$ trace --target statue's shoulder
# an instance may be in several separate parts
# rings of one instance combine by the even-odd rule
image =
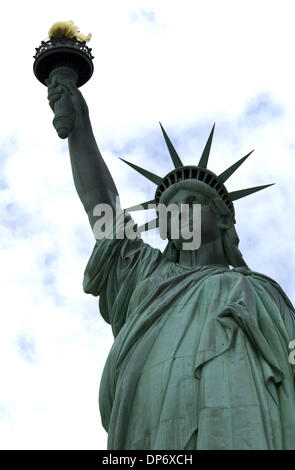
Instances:
[[[261,283],[264,285],[268,284],[269,285],[276,289],[278,289],[282,290],[280,286],[275,280],[264,274],[256,271],[251,270],[250,268],[246,267],[242,266],[244,267],[235,267],[230,270],[231,273],[236,276],[245,278],[246,281],[248,277],[252,282],[256,282]]]
[[[245,276],[245,280],[247,280],[247,276],[252,285],[259,285],[263,287],[273,298],[277,302],[275,303],[280,303],[280,300],[283,300],[291,310],[295,313],[294,307],[291,301],[285,292],[279,284],[275,280],[268,276],[262,273],[256,271],[252,271],[251,269],[244,267],[232,268],[231,272],[237,273],[241,276]]]

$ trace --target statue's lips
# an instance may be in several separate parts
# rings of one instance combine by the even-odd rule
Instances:
[[[196,216],[192,218],[193,217],[187,218],[185,215],[185,218],[182,214],[179,219],[179,215],[178,217],[177,215],[173,221],[173,217],[170,221],[167,222],[167,226],[171,226],[186,229],[193,228],[193,226],[199,226],[199,225],[201,221],[201,217]],[[160,224],[161,222],[161,216],[160,218]]]
[[[181,238],[181,235],[190,234],[196,234],[199,232],[200,228],[200,221],[195,219],[194,223],[180,223],[176,222],[174,226],[171,224],[167,224],[167,229],[170,234],[178,234],[178,237]],[[174,238],[175,240],[175,237],[171,237]]]

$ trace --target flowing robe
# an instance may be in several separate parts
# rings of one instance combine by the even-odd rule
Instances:
[[[186,267],[170,261],[158,250],[138,239],[111,240],[106,239],[97,241],[85,271],[83,287],[86,292],[100,297],[99,305],[102,316],[111,325],[115,339],[104,368],[100,386],[99,400],[102,423],[108,434],[108,449],[180,450],[187,449],[295,449],[295,390],[294,385],[295,367],[288,359],[290,353],[289,344],[295,337],[295,317],[292,305],[286,295],[275,281],[263,275],[244,268],[231,268],[220,266]]]

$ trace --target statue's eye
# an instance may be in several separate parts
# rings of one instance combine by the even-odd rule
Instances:
[[[200,204],[202,205],[206,203],[206,201],[202,200],[199,198],[191,197],[193,198],[190,198],[189,204]]]
[[[195,197],[191,196],[192,197],[188,197],[186,201],[187,205],[188,204],[198,203],[198,202]]]

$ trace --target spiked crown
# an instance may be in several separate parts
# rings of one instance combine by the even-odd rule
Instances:
[[[250,155],[252,154],[253,150],[232,165],[219,175],[217,175],[207,168],[208,161],[213,137],[215,126],[214,124],[207,141],[197,166],[184,166],[173,145],[160,122],[164,138],[174,165],[174,169],[165,176],[163,178],[123,159],[122,160],[145,177],[157,185],[154,199],[147,201],[135,206],[129,207],[126,211],[134,211],[144,209],[156,208],[160,201],[162,194],[169,188],[179,182],[187,180],[202,182],[216,192],[216,194],[225,204],[235,223],[235,214],[233,202],[244,197],[273,185],[275,183],[228,192],[224,184],[227,180]],[[159,226],[159,220],[158,218],[138,228],[139,231],[145,231]]]

